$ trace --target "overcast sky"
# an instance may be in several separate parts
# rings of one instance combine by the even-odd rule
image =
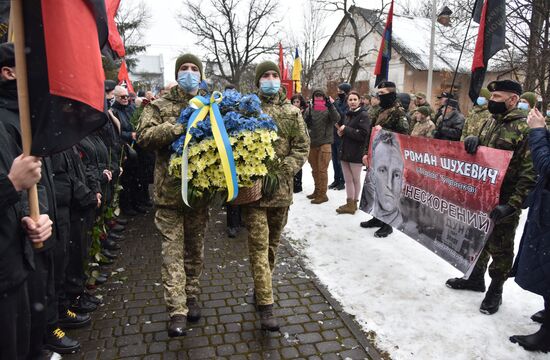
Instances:
[[[181,29],[175,16],[183,10],[183,0],[160,0],[147,3],[150,8],[152,17],[146,33],[145,43],[149,45],[146,53],[149,55],[157,55],[162,54],[165,66],[165,81],[169,81],[173,79],[174,75],[174,66],[175,60],[180,53],[185,52],[192,52],[202,55],[202,50],[194,44],[196,37]],[[283,18],[282,24],[285,31],[292,31],[291,29],[301,33],[303,24],[303,8],[308,0],[279,0],[280,8],[280,13]],[[341,11],[336,13],[328,15],[325,24],[326,34],[331,34],[339,23],[342,17]],[[380,0],[357,0],[356,5],[362,7],[373,8],[380,4]],[[272,60],[277,61],[277,54],[273,53]],[[284,42],[287,36],[283,35],[280,40]],[[208,0],[203,0],[203,4],[208,4]],[[285,46],[291,46],[291,43]]]

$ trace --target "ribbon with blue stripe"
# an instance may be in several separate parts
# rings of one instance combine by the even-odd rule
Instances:
[[[219,92],[213,92],[210,99],[202,96],[197,96],[190,100],[190,106],[195,109],[188,121],[182,156],[182,199],[188,207],[188,146],[192,137],[190,130],[209,115],[215,143],[219,153],[226,183],[228,192],[227,201],[230,201],[236,198],[238,194],[238,183],[233,153],[228,135],[219,108],[219,104],[222,100],[222,94]]]

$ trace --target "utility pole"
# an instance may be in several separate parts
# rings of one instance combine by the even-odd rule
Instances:
[[[434,49],[435,45],[435,35],[437,16],[437,0],[432,0],[432,20],[431,33],[430,50],[429,59],[428,72],[427,89],[426,96],[428,101],[431,102],[432,100],[432,94],[433,72]]]

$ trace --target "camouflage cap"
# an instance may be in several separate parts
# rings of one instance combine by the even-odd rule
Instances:
[[[417,92],[415,95],[416,98],[419,98],[426,99],[426,94],[422,92]]]
[[[255,83],[258,88],[259,86],[259,81],[263,74],[267,72],[268,71],[275,71],[281,78],[281,73],[278,65],[271,61],[264,61],[256,66],[255,73]]]
[[[535,107],[537,102],[537,96],[535,93],[531,92],[527,92],[523,94],[522,94],[520,98],[526,100],[529,104],[531,109]]]
[[[415,110],[415,111],[420,113],[425,116],[429,116],[431,112],[429,107],[427,106],[421,106],[416,109]]]
[[[482,88],[480,91],[480,92],[479,96],[488,99],[491,97],[491,92],[486,88]]]

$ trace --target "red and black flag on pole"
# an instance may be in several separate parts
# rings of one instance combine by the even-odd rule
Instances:
[[[108,31],[105,4],[104,0],[22,0],[26,55],[32,138],[31,154],[39,156],[46,156],[69,148],[90,133],[104,125],[106,121],[104,87],[105,74],[103,70],[100,49],[107,41]]]
[[[374,75],[376,75],[375,86],[377,86],[380,82],[388,80],[389,74],[389,63],[391,59],[392,30],[394,1],[392,0],[388,14],[384,31],[382,35],[382,39],[374,72]]]
[[[473,15],[474,19],[479,25],[472,67],[472,72],[469,93],[470,99],[475,103],[478,97],[483,84],[489,60],[499,51],[505,48],[506,18],[506,7],[505,0],[477,0]]]
[[[120,69],[118,75],[119,85],[125,86],[129,93],[134,93],[134,89],[130,80],[128,71],[127,66],[125,60],[123,60],[121,64]]]
[[[119,8],[121,0],[105,0],[106,9],[108,18],[108,28],[109,30],[108,41],[102,49],[102,53],[107,56],[114,60],[122,58],[126,55],[126,53],[123,41],[118,30],[115,18]]]

